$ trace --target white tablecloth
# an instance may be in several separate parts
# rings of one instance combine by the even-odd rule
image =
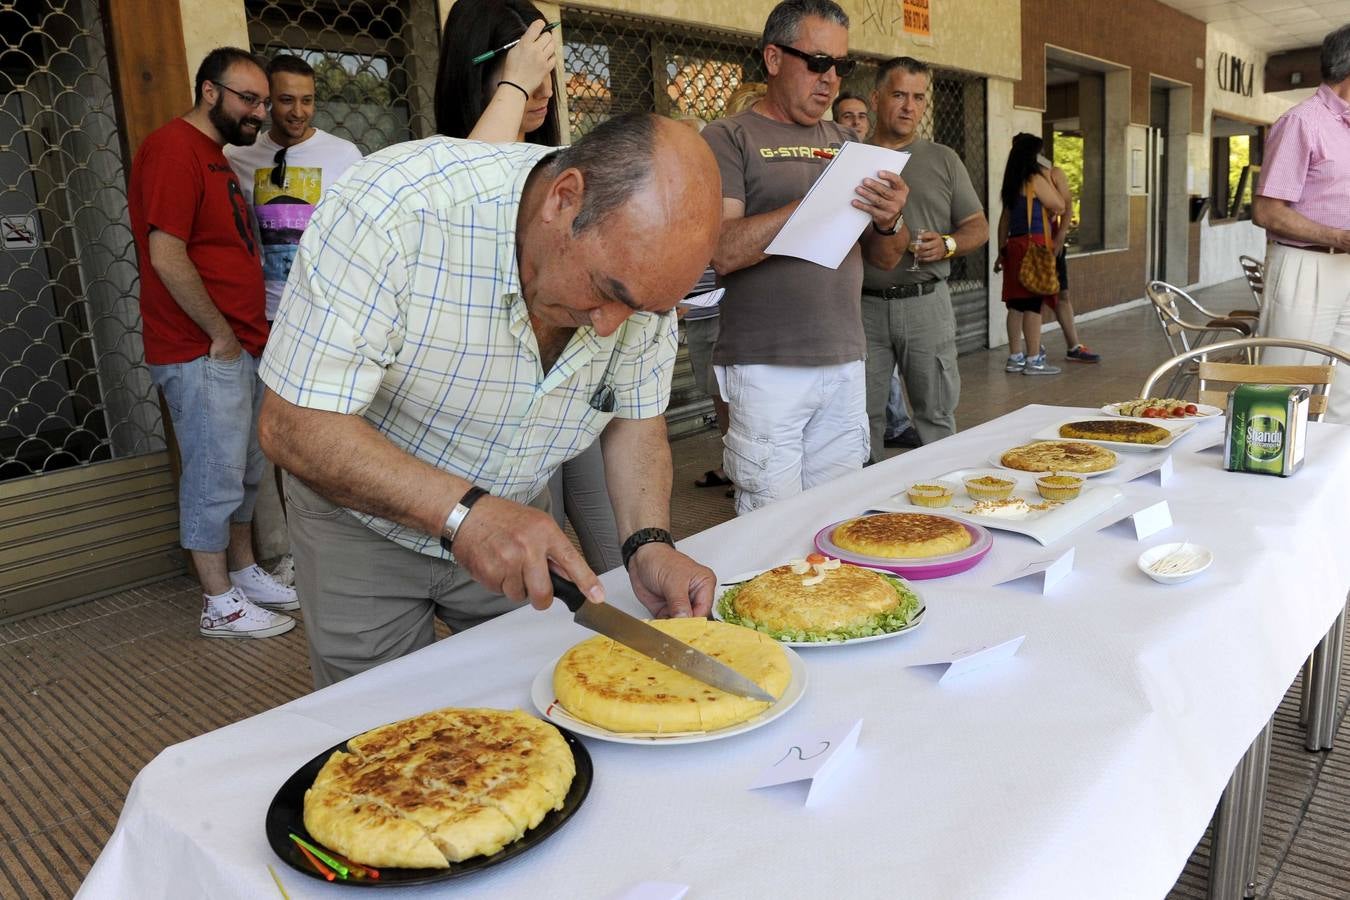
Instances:
[[[965,575],[915,583],[929,605],[925,626],[901,638],[847,647],[802,650],[810,674],[806,696],[792,712],[765,728],[728,740],[676,747],[633,747],[586,740],[596,764],[594,787],[574,819],[550,839],[511,862],[440,888],[457,897],[605,897],[645,879],[689,883],[690,897],[1147,898],[1165,895],[1201,836],[1227,778],[1344,602],[1350,569],[1342,523],[1350,486],[1350,428],[1313,425],[1307,465],[1290,480],[1223,472],[1218,452],[1194,452],[1213,421],[1175,445],[1175,475],[1165,488],[1145,481],[1123,484],[1127,505],[1167,497],[1177,525],[1146,541],[1089,525],[1050,549],[1001,531],[988,558]],[[263,836],[263,815],[276,789],[298,766],[328,746],[370,727],[444,705],[530,708],[528,687],[539,668],[586,633],[557,602],[548,613],[521,610],[331,688],[163,751],[135,780],[116,830],[83,886],[81,897],[279,897],[266,868],[273,864],[293,897],[354,896],[348,889],[299,876],[274,857]],[[815,531],[925,477],[976,464],[1072,411],[1034,405],[688,539],[680,547],[728,575],[804,554]],[[858,751],[825,787],[825,802],[805,809],[801,786],[746,790],[792,735],[863,717]],[[1209,572],[1184,586],[1157,586],[1135,568],[1142,548],[1183,538],[1209,546],[1216,558]],[[906,663],[1023,632],[1028,637],[1015,659],[945,683]],[[1076,546],[1075,570],[1050,596],[991,584],[1069,545]],[[625,578],[610,572],[605,581],[612,601],[637,611]],[[401,896],[430,896],[427,888],[403,890]]]

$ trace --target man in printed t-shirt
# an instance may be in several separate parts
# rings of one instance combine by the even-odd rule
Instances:
[[[295,591],[278,583],[254,563],[251,522],[264,460],[256,437],[262,391],[256,375],[257,360],[268,337],[259,252],[245,198],[221,149],[224,144],[247,145],[257,137],[267,99],[267,80],[257,60],[244,50],[226,47],[209,52],[196,73],[194,109],[149,134],[137,152],[130,173],[129,207],[140,270],[140,296],[145,358],[169,409],[181,457],[179,492],[180,541],[190,553],[204,594],[199,633],[206,637],[265,638],[293,629],[294,620],[273,610],[298,608]]]
[[[730,424],[724,439],[724,467],[735,486],[739,515],[861,468],[868,456],[870,442],[865,401],[865,344],[860,307],[863,257],[884,269],[895,265],[903,254],[905,237],[898,223],[909,189],[897,173],[881,172],[860,182],[852,206],[868,213],[872,222],[838,269],[763,252],[826,166],[830,151],[858,135],[822,118],[855,62],[847,59],[848,17],[832,0],[783,0],[769,14],[761,42],[768,87],[766,96],[745,112],[713,122],[701,133],[718,159],[723,188],[723,226],[713,264],[727,292],[722,302],[720,334],[713,354],[720,390],[730,406]]]
[[[271,127],[252,144],[227,147],[224,152],[238,178],[245,197],[254,212],[260,233],[266,289],[266,319],[272,323],[302,234],[323,191],[340,178],[351,165],[361,159],[361,152],[353,143],[314,127],[316,85],[314,69],[301,58],[285,54],[274,57],[267,67],[271,104]]]

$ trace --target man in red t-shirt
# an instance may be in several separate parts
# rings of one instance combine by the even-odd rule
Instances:
[[[245,197],[222,149],[225,144],[248,145],[256,139],[267,106],[268,82],[262,67],[248,51],[225,47],[210,52],[196,72],[194,109],[149,134],[134,158],[130,177],[129,206],[139,263],[145,358],[170,410],[182,462],[179,495],[181,544],[191,553],[204,595],[199,633],[208,637],[259,638],[282,634],[294,627],[294,619],[274,611],[299,607],[294,590],[278,583],[255,563],[252,550],[252,516],[264,462],[257,440],[257,420],[262,393],[255,369],[268,334],[264,311],[264,283],[259,250]]]

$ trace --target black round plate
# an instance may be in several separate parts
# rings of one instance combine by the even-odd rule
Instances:
[[[427,884],[465,876],[505,861],[527,851],[561,828],[580,806],[588,794],[593,778],[593,765],[590,755],[580,740],[566,730],[558,729],[571,748],[575,762],[576,773],[561,809],[550,811],[538,826],[527,831],[523,837],[494,854],[475,857],[444,869],[380,867],[378,879],[335,879],[334,884],[372,888]],[[265,819],[265,832],[270,846],[283,862],[304,875],[323,881],[324,877],[314,869],[288,835],[293,833],[315,845],[324,848],[306,830],[303,820],[303,801],[306,790],[311,787],[319,771],[334,751],[347,749],[346,740],[316,756],[295,772],[280,788],[268,808]]]

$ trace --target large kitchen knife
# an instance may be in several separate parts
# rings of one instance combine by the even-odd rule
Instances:
[[[573,613],[576,622],[686,675],[725,692],[769,703],[777,702],[775,698],[745,676],[713,658],[607,603],[588,602],[576,585],[558,574],[551,572],[554,593]]]

